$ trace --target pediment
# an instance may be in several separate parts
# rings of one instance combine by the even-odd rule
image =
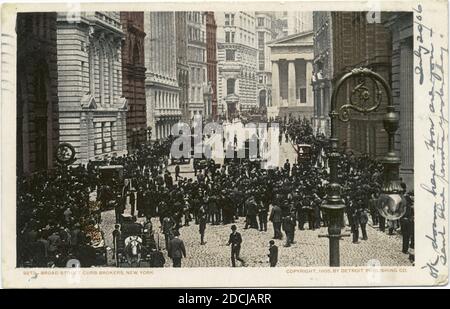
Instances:
[[[82,108],[89,109],[97,109],[97,105],[95,99],[95,98],[92,94],[88,93],[86,93],[81,97],[80,104]]]
[[[313,45],[313,31],[308,31],[306,32],[298,33],[291,35],[269,42],[268,45],[269,46],[273,47],[287,45],[302,45],[300,46],[309,45]]]

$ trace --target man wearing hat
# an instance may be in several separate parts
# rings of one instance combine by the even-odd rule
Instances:
[[[173,235],[174,235],[173,239],[170,240],[169,245],[168,252],[168,256],[172,259],[173,263],[173,267],[181,267],[181,261],[183,257],[186,258],[186,251],[185,246],[183,240],[179,239],[180,233],[176,230],[175,230]]]
[[[201,205],[199,210],[198,213],[199,230],[201,241],[201,245],[205,245],[207,243],[204,241],[205,229],[206,231],[207,216],[208,216],[206,211],[205,209],[205,205]]]
[[[277,263],[278,259],[278,248],[275,244],[274,240],[270,240],[269,243],[269,253],[268,255],[269,259],[270,267],[275,267]]]
[[[400,220],[401,229],[402,237],[402,253],[408,254],[410,248],[414,250],[414,192],[410,192],[403,197],[406,203],[406,211],[404,215]]]
[[[281,225],[282,219],[282,211],[280,207],[276,204],[275,203],[272,207],[269,219],[272,222],[274,230],[274,239],[282,239]]]
[[[232,267],[236,267],[236,263],[235,261],[237,260],[241,262],[243,266],[245,266],[245,262],[244,260],[240,258],[240,252],[242,240],[241,234],[238,231],[237,233],[237,229],[236,225],[232,225],[231,228],[232,232],[230,235],[227,245],[231,245],[231,255]]]

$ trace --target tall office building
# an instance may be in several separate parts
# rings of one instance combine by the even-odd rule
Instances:
[[[81,13],[79,18],[75,21],[67,16],[68,13],[58,13],[57,22],[58,91],[59,103],[59,130],[60,142],[68,142],[75,148],[77,163],[86,163],[90,160],[103,159],[121,155],[127,153],[126,136],[126,116],[128,107],[126,98],[122,95],[122,64],[121,47],[124,34],[120,20],[120,12],[107,12],[94,11]]]
[[[214,12],[207,12],[206,17],[207,55],[207,74],[208,88],[210,88],[211,94],[211,118],[216,120],[217,114],[217,37],[216,39],[217,26],[215,21]]]
[[[145,33],[144,30],[144,12],[121,12],[120,17],[123,30],[125,34],[125,40],[122,41],[122,79],[123,95],[128,101],[127,124],[127,142],[128,150],[135,149],[140,144],[146,141],[148,137],[146,115],[145,84],[144,42]]]
[[[147,125],[152,127],[152,139],[160,139],[168,137],[171,133],[171,129],[174,124],[178,123],[181,118],[181,112],[179,102],[180,90],[179,83],[177,79],[177,64],[175,24],[175,12],[144,12],[144,29],[146,34],[145,41],[146,91],[147,117]]]
[[[216,12],[218,59],[218,105],[219,113],[228,117],[232,117],[238,114],[242,111],[249,110],[258,106],[257,101],[257,44],[255,12]]]
[[[208,91],[207,80],[206,37],[206,12],[187,12],[188,36],[188,53],[189,79],[189,101],[188,105],[190,118],[192,120],[195,115],[201,115],[206,118],[211,112],[211,105],[207,95]]]
[[[256,12],[256,29],[258,53],[257,60],[257,75],[258,103],[258,107],[265,108],[271,104],[272,78],[272,69],[270,57],[270,48],[267,43],[274,39],[273,22],[274,24],[274,13],[268,12]]]

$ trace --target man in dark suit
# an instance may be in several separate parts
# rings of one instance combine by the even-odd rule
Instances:
[[[205,245],[206,243],[204,240],[205,231],[206,227],[207,219],[207,215],[204,204],[203,206],[202,204],[198,212],[199,231],[201,240],[201,245]]]
[[[173,186],[173,179],[170,173],[171,172],[166,171],[165,175],[164,176],[164,181],[167,188],[171,189]]]
[[[135,193],[134,191],[130,191],[129,194],[129,201],[131,208],[130,212],[132,217],[133,216],[135,215],[136,203],[135,205],[136,200]]]
[[[170,240],[169,245],[168,256],[172,259],[173,263],[173,267],[181,267],[181,260],[183,257],[186,258],[186,252],[185,248],[184,243],[180,238],[179,240],[179,233],[176,229],[174,232],[174,238]]]
[[[289,176],[290,172],[290,163],[288,159],[286,159],[286,162],[285,162],[283,167],[285,175],[288,176]]]
[[[236,225],[232,225],[231,228],[232,232],[230,235],[227,245],[231,245],[231,255],[232,267],[236,267],[236,263],[235,261],[237,260],[241,262],[243,266],[245,266],[245,262],[244,260],[240,258],[240,252],[242,240],[241,234],[238,231],[237,233],[237,229]]]
[[[278,248],[273,240],[270,240],[269,243],[270,247],[269,248],[269,256],[268,254],[269,259],[270,267],[275,267],[277,263],[278,259]]]
[[[269,219],[272,222],[274,230],[274,239],[282,239],[281,227],[282,219],[282,211],[280,207],[276,204],[274,204],[271,210],[270,216]]]

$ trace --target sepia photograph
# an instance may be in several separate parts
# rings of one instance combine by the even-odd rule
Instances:
[[[432,181],[433,186],[417,181],[417,162],[438,174],[438,182],[446,180],[446,161],[434,157],[443,168],[420,163],[424,153],[417,157],[417,132],[433,139],[419,142],[421,148],[443,153],[448,145],[447,124],[433,123],[433,129],[442,128],[442,135],[424,127],[417,129],[417,91],[427,92],[416,85],[431,78],[421,70],[423,61],[448,61],[447,38],[441,47],[417,49],[418,35],[429,28],[416,26],[422,7],[414,3],[398,10],[343,9],[314,9],[258,10],[245,10],[233,5],[197,10],[153,8],[108,5],[95,11],[70,4],[67,9],[18,11],[15,17],[15,114],[7,115],[16,124],[7,128],[15,138],[15,175],[8,178],[15,191],[15,203],[7,210],[15,212],[14,269],[148,269],[189,268],[256,269],[311,269],[332,267],[419,269],[437,279],[437,264],[444,261],[446,234],[427,227],[419,236],[443,247],[436,263],[416,265],[416,254],[423,254],[432,247],[416,246],[415,187],[442,197],[442,208],[434,209],[434,218],[445,220],[446,192]],[[424,59],[436,50],[433,60]],[[445,83],[431,72],[430,77]]]

